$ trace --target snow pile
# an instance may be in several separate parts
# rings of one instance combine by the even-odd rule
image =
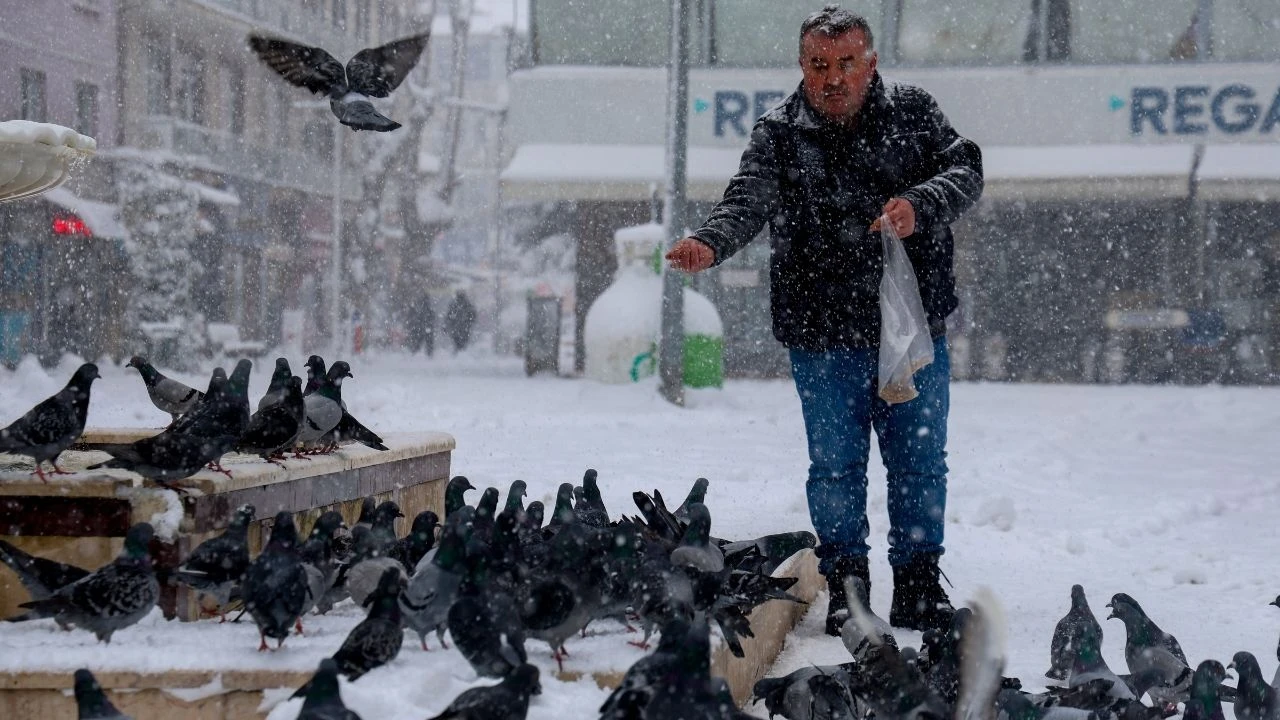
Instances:
[[[0,121],[0,142],[62,146],[85,152],[96,152],[97,144],[94,138],[80,134],[69,128],[60,125],[22,120]]]

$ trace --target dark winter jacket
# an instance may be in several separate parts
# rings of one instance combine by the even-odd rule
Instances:
[[[927,92],[910,84],[884,83],[877,73],[853,131],[824,120],[808,103],[801,88],[757,121],[739,167],[721,201],[694,235],[714,249],[716,265],[742,248],[768,223],[772,235],[771,306],[774,334],[786,347],[813,350],[878,347],[880,326],[879,287],[882,270],[880,235],[867,230],[891,197],[906,197],[916,210],[916,233],[903,241],[920,285],[923,304],[935,337],[945,332],[945,318],[957,307],[953,266],[953,238],[949,225],[978,200],[983,188],[981,153],[976,144],[958,135]]]

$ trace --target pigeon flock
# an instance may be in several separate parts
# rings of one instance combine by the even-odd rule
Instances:
[[[500,679],[499,684],[463,691],[438,718],[524,718],[532,696],[540,693],[539,670],[528,662],[527,639],[540,640],[562,668],[569,644],[595,620],[618,619],[637,635],[630,643],[646,649],[654,631],[661,635],[656,649],[637,663],[600,711],[605,718],[741,718],[723,680],[710,676],[710,631],[714,623],[731,652],[742,657],[741,638],[753,636],[748,614],[766,600],[802,601],[786,592],[798,579],[771,575],[790,556],[817,543],[811,532],[792,532],[739,541],[714,538],[705,498],[707,480],[699,478],[682,505],[671,511],[659,491],[632,493],[640,515],[611,517],[601,498],[597,472],[587,470],[580,486],[561,483],[549,515],[537,500],[525,507],[526,483],[513,481],[500,508],[497,488],[487,488],[472,507],[464,497],[474,486],[462,475],[447,482],[444,520],[430,510],[417,514],[407,535],[398,537],[394,522],[404,516],[396,502],[365,498],[358,521],[348,530],[340,513],[326,510],[303,540],[290,512],[275,515],[262,553],[251,559],[246,535],[256,509],[248,505],[235,509],[224,532],[194,548],[171,577],[215,599],[221,612],[238,605],[260,630],[260,652],[282,645],[310,612],[323,613],[348,597],[367,614],[294,697],[305,697],[301,718],[355,717],[339,698],[336,674],[353,681],[398,657],[407,630],[415,631],[425,652],[432,631],[446,651],[456,650],[480,676]],[[136,623],[153,608],[160,593],[147,548],[154,531],[144,522],[131,529],[121,556],[96,573],[32,556],[0,542],[0,559],[12,568],[34,598],[12,622],[51,617],[62,627],[91,630],[105,643],[115,631]],[[77,699],[114,712],[87,671],[77,675]]]
[[[138,369],[153,405],[173,417],[171,424],[158,434],[130,443],[96,445],[92,448],[112,457],[87,469],[114,468],[129,470],[162,486],[181,491],[170,483],[184,479],[207,467],[231,476],[219,460],[230,451],[257,455],[269,463],[280,464],[286,452],[320,454],[335,451],[342,442],[354,441],[378,450],[388,450],[381,438],[349,413],[342,398],[342,380],[353,377],[348,363],[340,360],[326,369],[324,359],[312,354],[307,362],[308,385],[292,374],[287,358],[277,359],[268,390],[252,414],[247,393],[252,363],[246,359],[239,360],[229,377],[221,367],[215,369],[203,393],[161,373],[142,357],[134,356],[126,366]],[[99,377],[97,366],[89,362],[79,367],[62,390],[43,401],[0,432],[0,452],[27,455],[37,461],[33,474],[48,482],[41,464],[49,461],[55,474],[69,474],[55,462],[62,452],[78,441],[84,430],[93,380]]]

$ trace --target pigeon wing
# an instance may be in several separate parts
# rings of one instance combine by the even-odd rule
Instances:
[[[263,62],[290,83],[307,89],[316,94],[329,94],[344,88],[346,79],[344,69],[339,61],[322,48],[307,46],[279,39],[251,35],[249,39],[250,46]]]
[[[429,33],[424,33],[391,42],[380,47],[365,49],[357,53],[347,64],[346,73],[351,89],[371,97],[381,98],[386,97],[402,83],[417,62],[428,41]]]
[[[7,447],[17,448],[38,446],[61,441],[69,435],[79,435],[80,430],[74,406],[70,399],[61,392],[41,402],[7,428],[0,432],[0,449]]]

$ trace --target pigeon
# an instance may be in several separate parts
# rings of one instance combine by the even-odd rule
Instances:
[[[404,537],[400,539],[390,552],[390,557],[397,560],[406,568],[412,571],[422,559],[432,548],[435,542],[435,533],[439,525],[438,517],[434,511],[424,510],[414,518],[410,532]]]
[[[297,442],[307,449],[324,450],[322,438],[338,427],[344,412],[341,401],[341,384],[344,378],[352,376],[348,364],[344,361],[337,361],[331,366],[315,392],[309,395],[304,395],[305,417],[302,429],[297,438]]]
[[[847,575],[844,580],[845,597],[849,612],[849,617],[844,623],[841,630],[841,639],[847,650],[855,657],[859,656],[864,648],[864,643],[886,644],[897,645],[891,625],[872,611],[869,605],[869,593],[863,580],[855,575]]]
[[[498,678],[505,677],[527,661],[527,654],[524,648],[524,635],[517,609],[511,597],[500,591],[492,591],[484,594],[468,593],[458,598],[449,609],[447,619],[450,634],[456,647],[480,676]]]
[[[849,662],[848,667],[841,665],[820,667],[816,666],[803,667],[783,677],[760,679],[753,687],[753,702],[763,701],[770,718],[781,715],[789,720],[860,720],[863,716],[862,709],[850,691],[851,679],[850,674],[853,664]]]
[[[466,517],[470,511],[460,511],[447,521],[435,552],[426,556],[416,568],[400,600],[406,624],[418,634],[423,650],[427,650],[426,635],[433,630],[443,646],[449,610],[457,596],[464,577],[466,548]]]
[[[504,511],[513,512],[519,519],[525,513],[525,509],[523,505],[523,500],[527,495],[527,483],[523,480],[518,479],[513,481],[509,487],[504,506]]]
[[[213,595],[221,612],[229,602],[232,590],[239,582],[250,563],[247,535],[249,525],[256,515],[256,508],[249,503],[238,507],[224,532],[218,536],[204,541],[192,551],[174,573],[176,580],[195,589]]]
[[[680,545],[671,551],[670,560],[675,567],[688,567],[705,573],[721,573],[725,568],[724,555],[720,548],[710,542],[711,516],[706,506],[700,503],[693,503],[690,507],[690,521],[681,540]]]
[[[369,98],[385,98],[403,82],[416,63],[428,40],[428,33],[422,33],[358,52],[347,64],[345,70],[338,60],[321,48],[298,44],[282,39],[251,35],[249,39],[250,46],[260,59],[290,83],[329,98],[332,111],[341,123],[355,130],[392,131],[402,126],[380,114],[374,107]]]
[[[394,571],[389,569],[381,576],[376,590],[367,598],[368,616],[349,632],[341,647],[332,657],[339,673],[354,681],[373,669],[389,663],[398,655],[404,640],[403,623],[398,601],[403,579]],[[292,697],[303,697],[311,690],[309,682],[298,689]]]
[[[306,685],[308,689],[298,720],[361,720],[360,716],[346,707],[341,698],[338,680],[338,666],[332,658],[326,658],[321,661],[317,671]]]
[[[291,375],[277,403],[260,408],[251,416],[248,426],[235,445],[236,452],[255,454],[270,463],[279,464],[285,450],[292,448],[301,431],[305,413],[301,379]]]
[[[455,698],[445,710],[430,720],[522,720],[526,717],[531,696],[541,692],[538,667],[528,664],[522,664],[496,685],[468,689]]]
[[[585,524],[596,527],[605,527],[609,525],[610,519],[598,485],[598,472],[593,469],[588,469],[584,474],[583,482],[584,512],[580,513],[580,519]]]
[[[159,598],[159,589],[148,548],[154,536],[154,528],[148,523],[138,523],[127,531],[122,553],[110,564],[69,585],[64,586],[44,599],[35,599],[19,606],[30,611],[9,620],[14,622],[40,618],[54,618],[61,626],[71,624],[94,633],[101,642],[109,643],[114,632],[137,623],[151,611]]]
[[[698,649],[690,639],[697,640],[690,623],[683,620],[674,620],[661,627],[658,644],[654,651],[637,660],[626,672],[618,685],[600,707],[601,719],[638,717],[640,713],[626,714],[630,710],[643,710],[652,696],[663,691],[666,679],[680,675],[684,652],[696,654]]]
[[[1174,636],[1161,630],[1146,614],[1138,603],[1130,596],[1124,593],[1116,593],[1106,607],[1113,609],[1108,618],[1120,618],[1126,627],[1126,647],[1125,651],[1126,661],[1132,665],[1131,657],[1145,648],[1158,645],[1165,648],[1184,664],[1188,664],[1185,654]]]
[[[169,414],[172,421],[176,421],[182,415],[192,410],[204,395],[198,390],[164,375],[148,362],[145,357],[134,355],[125,366],[128,368],[136,368],[143,380],[150,400],[161,411]]]
[[[1183,716],[1184,720],[1224,720],[1222,701],[1219,695],[1219,688],[1223,679],[1227,676],[1226,671],[1222,664],[1215,660],[1208,659],[1201,662],[1194,671],[1190,687],[1190,696],[1186,701]]]
[[[102,445],[95,448],[112,456],[109,460],[89,466],[88,469],[113,468],[129,470],[170,489],[182,491],[169,483],[190,477],[225,454],[238,437],[233,434],[209,438],[167,430],[163,433],[128,444],[116,445]]]
[[[1131,676],[1153,677],[1152,699],[1160,703],[1173,703],[1179,701],[1186,692],[1192,680],[1192,671],[1180,646],[1173,636],[1161,630],[1145,613],[1135,600],[1127,594],[1117,592],[1107,606],[1113,610],[1108,617],[1121,619],[1126,629],[1125,660]]]
[[[171,426],[170,431],[208,438],[221,438],[233,434],[237,439],[245,432],[251,417],[248,391],[252,362],[247,359],[240,359],[225,383],[215,385],[212,379],[204,400]]]
[[[330,510],[322,513],[313,526],[310,535],[301,547],[300,555],[307,578],[309,597],[303,615],[314,607],[320,615],[327,613],[334,605],[347,597],[345,589],[334,587],[339,570],[337,542],[337,534],[346,528],[341,512]]]
[[[308,603],[310,592],[305,571],[299,554],[297,530],[291,513],[282,510],[275,517],[269,541],[259,556],[250,564],[241,581],[241,594],[246,608],[259,628],[261,639],[259,651],[267,651],[266,637],[277,639],[279,647],[288,636],[290,628],[296,625],[300,628],[300,617]]]
[[[90,575],[90,571],[71,565],[31,555],[6,541],[0,539],[0,558],[17,576],[30,595],[31,599],[38,600],[46,599],[60,589]]]
[[[446,522],[451,515],[466,504],[464,496],[466,491],[476,489],[465,476],[458,475],[450,479],[446,486],[444,502],[445,508],[445,518]]]
[[[674,512],[673,514],[676,518],[687,521],[689,513],[688,508],[694,503],[705,503],[705,497],[709,484],[709,479],[702,477],[698,477],[695,481],[686,498]]]
[[[65,386],[57,393],[41,402],[7,427],[0,429],[0,453],[9,453],[29,456],[35,460],[34,474],[47,483],[42,464],[47,461],[53,466],[52,474],[72,474],[56,466],[59,455],[80,438],[85,426],[92,382],[100,377],[97,366],[86,362],[78,368]]]
[[[1096,629],[1100,639],[1103,635],[1102,629],[1090,609],[1082,585],[1076,584],[1071,587],[1071,607],[1065,616],[1057,622],[1052,638],[1050,653],[1051,667],[1044,675],[1049,679],[1066,680],[1070,672],[1074,655],[1072,646],[1077,640],[1082,624]]]
[[[1263,676],[1256,657],[1249,652],[1242,651],[1235,653],[1227,669],[1234,669],[1238,672],[1237,692],[1234,704],[1234,715],[1237,720],[1280,720],[1280,691],[1269,685]]]
[[[267,407],[278,404],[284,399],[293,375],[287,358],[280,357],[275,360],[275,366],[266,392],[257,404],[256,411],[260,411]]]
[[[307,374],[306,383],[304,387],[304,396],[310,395],[315,392],[324,381],[326,377],[326,363],[319,355],[311,355],[306,362]]]
[[[1085,625],[1080,626],[1076,642],[1073,645],[1073,659],[1071,669],[1067,679],[1067,687],[1073,689],[1089,686],[1097,688],[1100,692],[1100,697],[1130,701],[1136,700],[1137,696],[1129,685],[1111,670],[1101,654],[1102,633],[1101,628]]]
[[[99,683],[90,671],[84,667],[75,671],[74,676],[74,693],[78,710],[78,720],[133,720],[128,716],[124,715],[110,702]]]

